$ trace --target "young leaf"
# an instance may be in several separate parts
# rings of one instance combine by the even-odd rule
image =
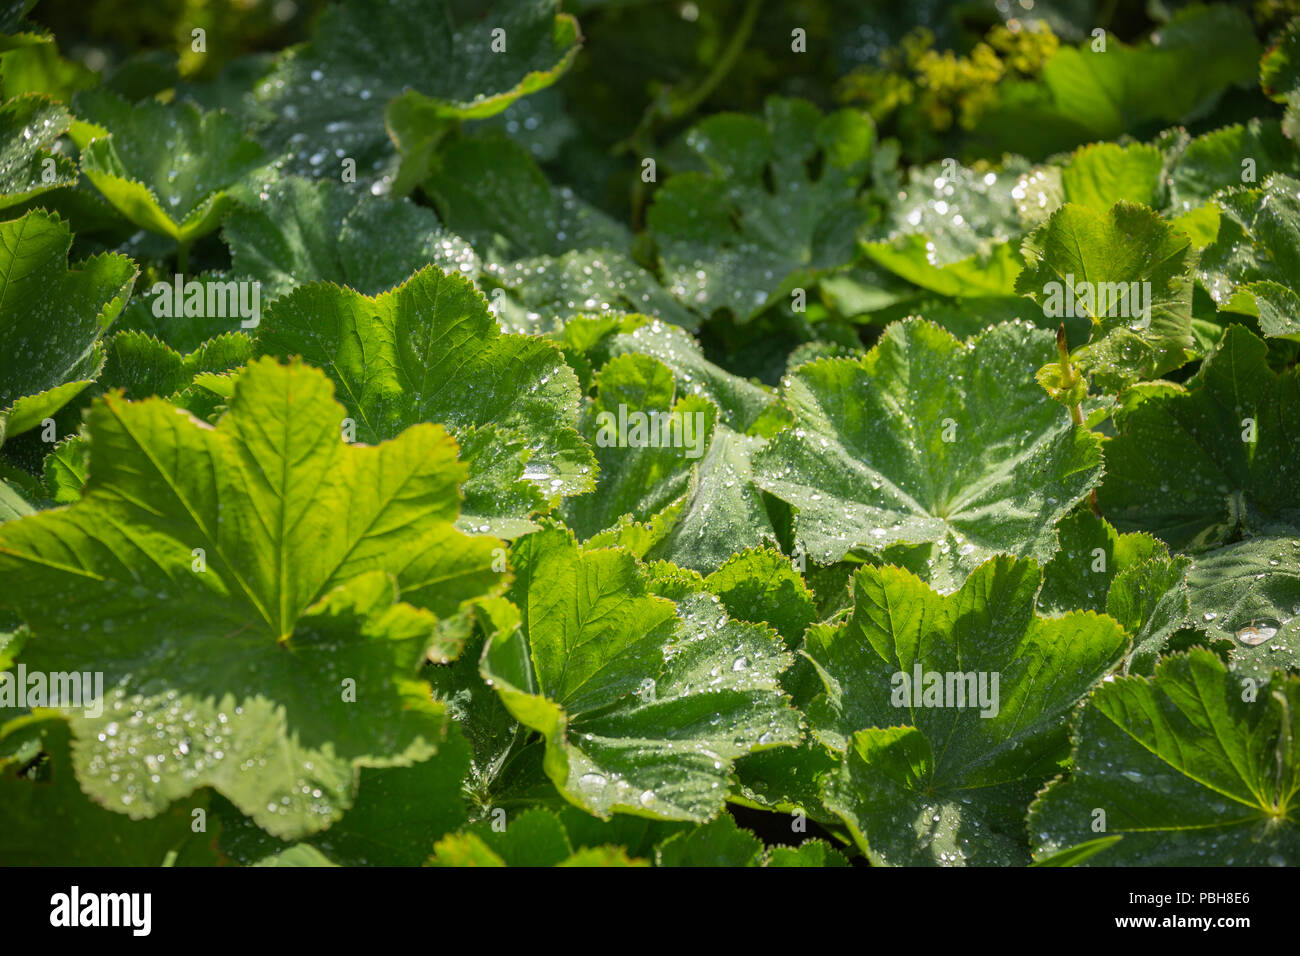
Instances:
[[[1300,680],[1289,674],[1247,701],[1241,682],[1209,651],[1198,649],[1163,660],[1152,678],[1124,677],[1100,686],[1074,725],[1073,774],[1048,786],[1031,808],[1028,823],[1039,858],[1092,839],[1099,833],[1123,837],[1095,861],[1100,865],[1183,866],[1213,862],[1225,866],[1293,865],[1300,857],[1300,818],[1293,803],[1300,781],[1295,741],[1300,737]]]
[[[35,426],[60,409],[91,382],[104,363],[99,338],[124,305],[137,274],[135,264],[125,256],[109,254],[92,257],[70,270],[66,259],[73,240],[68,225],[56,216],[38,210],[0,225],[0,442]]]
[[[551,811],[536,809],[521,813],[499,830],[492,821],[483,821],[438,842],[428,865],[441,867],[474,866],[504,867],[607,866],[649,866],[647,861],[630,858],[622,848],[614,846],[584,847],[576,852],[560,818]]]
[[[854,578],[855,607],[852,618],[838,628],[810,630],[806,652],[819,669],[826,691],[807,708],[814,733],[832,748],[846,752],[841,769],[826,781],[826,804],[846,822],[859,846],[875,864],[1003,865],[1028,862],[1022,815],[1036,788],[1062,765],[1069,748],[1064,718],[1090,687],[1118,662],[1129,642],[1118,623],[1090,612],[1074,612],[1059,618],[1039,618],[1033,611],[1041,574],[1036,563],[1001,556],[977,568],[959,592],[943,597],[904,569],[862,568]]]
[[[522,539],[514,547],[515,582],[508,596],[519,606],[523,620],[518,630],[498,635],[485,648],[481,669],[513,715],[522,723],[542,733],[546,741],[545,771],[570,802],[602,818],[617,811],[665,819],[706,821],[716,815],[727,793],[732,761],[748,752],[794,742],[799,736],[797,716],[788,706],[775,677],[791,663],[779,638],[769,628],[730,621],[716,600],[674,579],[659,583],[675,600],[655,595],[646,572],[629,553],[617,550],[582,550],[565,529],[546,529]]]
[[[34,633],[21,658],[31,669],[104,672],[103,707],[71,713],[74,768],[85,792],[114,809],[137,818],[155,816],[171,803],[209,784],[272,834],[294,838],[324,828],[353,803],[359,768],[407,764],[428,757],[436,746],[442,718],[416,674],[437,637],[435,615],[455,614],[461,602],[491,589],[499,577],[490,570],[495,538],[470,538],[453,529],[464,472],[452,441],[436,426],[420,425],[375,448],[345,446],[338,430],[344,411],[321,372],[262,358],[237,378],[229,412],[211,429],[158,399],[131,404],[109,394],[89,411],[90,480],[78,503],[0,525],[0,571],[10,583],[0,602],[23,617]],[[352,699],[365,701],[367,720],[357,720]]]
[[[810,559],[830,565],[856,550],[875,553],[899,543],[931,545],[931,578],[940,589],[955,589],[968,572],[998,551],[1047,560],[1056,548],[1055,523],[1096,484],[1101,474],[1099,440],[1089,432],[1072,426],[1068,415],[1033,381],[1033,370],[1054,355],[1053,334],[1016,323],[999,325],[964,344],[930,323],[915,320],[894,324],[864,359],[824,359],[800,366],[784,389],[796,423],[757,453],[754,464],[757,485],[795,508],[795,537]]]
[[[1121,201],[1105,213],[1074,204],[1064,205],[1026,239],[1021,247],[1027,265],[1016,281],[1016,290],[1037,300],[1049,316],[1084,315],[1091,319],[1091,338],[1073,352],[1073,359],[1101,390],[1116,391],[1142,378],[1154,378],[1183,364],[1191,341],[1191,240],[1162,220],[1152,209]]]
[[[1148,674],[1171,635],[1187,621],[1190,612],[1188,588],[1185,580],[1192,561],[1184,556],[1172,557],[1164,543],[1147,534],[1119,534],[1107,521],[1082,509],[1062,520],[1057,527],[1061,547],[1044,569],[1044,585],[1038,597],[1038,608],[1047,614],[1060,615],[1074,609],[1106,613],[1121,623],[1134,639],[1134,649],[1128,662],[1130,670]]]

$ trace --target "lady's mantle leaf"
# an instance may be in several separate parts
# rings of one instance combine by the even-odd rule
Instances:
[[[768,628],[729,620],[716,598],[692,589],[684,577],[667,576],[653,590],[646,571],[625,550],[582,550],[563,529],[547,529],[516,542],[514,554],[515,583],[508,596],[519,606],[523,622],[517,630],[496,636],[485,648],[481,669],[519,722],[542,733],[546,742],[545,771],[570,802],[604,818],[617,811],[667,819],[707,821],[720,810],[729,786],[732,762],[742,754],[798,740],[798,719],[781,691],[776,676],[791,663],[780,638]],[[655,595],[654,590],[667,591],[674,600]]]
[[[557,347],[541,337],[501,333],[484,298],[468,279],[429,266],[392,291],[372,297],[327,283],[304,285],[272,305],[259,331],[260,348],[276,356],[300,355],[330,374],[355,421],[356,437],[363,442],[389,438],[415,423],[435,420],[462,436],[462,447],[470,464],[470,498],[487,510],[466,516],[465,523],[481,531],[495,522],[497,532],[514,535],[529,529],[528,514],[546,510],[551,500],[591,489],[595,460],[575,428],[579,393],[576,379]]]
[[[918,286],[949,296],[1011,296],[1015,278],[1022,266],[1015,242],[1023,230],[1015,202],[1027,165],[1023,159],[1011,158],[998,170],[951,165],[952,160],[912,169],[904,186],[890,205],[883,236],[863,246],[867,257]]]
[[[0,225],[0,442],[40,423],[86,387],[104,364],[99,338],[126,301],[138,270],[126,256],[107,254],[90,258],[71,271],[66,264],[72,238],[68,225],[55,216],[39,210]]]
[[[1300,785],[1300,679],[1290,674],[1247,698],[1242,681],[1209,651],[1197,649],[1162,661],[1152,679],[1126,676],[1100,686],[1076,723],[1072,774],[1048,787],[1031,808],[1028,825],[1040,857],[1105,834],[1123,836],[1097,860],[1098,865],[1293,865],[1300,861],[1300,809],[1295,804]]]
[[[1273,670],[1300,669],[1300,530],[1274,528],[1271,533],[1245,539],[1195,556],[1187,577],[1191,623],[1206,632],[1210,640],[1231,646],[1228,658],[1233,669],[1262,683],[1268,681]]]
[[[0,859],[8,866],[132,866],[155,867],[171,863],[170,854],[177,853],[176,864],[213,865],[216,861],[212,837],[192,832],[193,811],[207,812],[208,794],[199,794],[187,804],[176,804],[166,813],[149,820],[134,820],[98,805],[82,792],[73,773],[68,724],[53,715],[19,717],[0,727],[0,745],[9,749],[17,739],[29,735],[48,758],[23,774],[25,761],[0,759],[0,808],[5,824],[0,830]]]
[[[932,545],[931,577],[941,590],[955,589],[968,572],[994,553],[1005,552],[1047,560],[1056,549],[1055,523],[1099,480],[1102,470],[1098,438],[1071,425],[1068,415],[1034,382],[1034,371],[1055,353],[1053,334],[1016,323],[999,325],[964,343],[930,323],[913,320],[890,326],[877,346],[862,359],[825,359],[804,364],[787,382],[785,392],[796,422],[755,455],[756,484],[795,508],[795,536],[810,559],[830,565],[855,550],[877,553],[897,543]]]
[[[295,171],[312,176],[337,175],[340,157],[352,158],[363,176],[392,149],[385,131],[385,106],[397,97],[404,130],[421,118],[430,125],[449,119],[480,119],[500,112],[517,99],[555,83],[577,53],[581,38],[575,18],[556,12],[556,0],[501,0],[488,12],[458,24],[447,0],[431,4],[417,0],[347,0],[324,11],[314,39],[301,49],[290,51],[257,90],[259,99],[275,114],[263,138],[277,152],[292,152]]]
[[[523,331],[551,331],[550,326],[579,312],[632,312],[653,314],[675,325],[694,328],[699,318],[681,306],[630,254],[634,236],[625,226],[578,198],[570,187],[553,187],[527,150],[501,135],[461,139],[440,153],[437,169],[424,185],[447,225],[470,242],[486,264],[485,279],[507,291],[513,299],[502,303],[498,318]]]
[[[531,809],[513,818],[504,829],[497,829],[492,820],[485,820],[438,841],[428,865],[441,867],[485,866],[489,867],[624,866],[649,866],[648,861],[629,857],[627,849],[614,845],[582,847],[575,852],[575,841],[558,815],[546,809]]]
[[[71,127],[71,118],[62,104],[46,96],[25,94],[0,105],[0,208],[12,206],[54,188],[76,185],[77,180],[76,163],[69,157],[48,148]]]
[[[430,756],[441,733],[441,716],[416,674],[435,640],[435,614],[447,615],[500,580],[491,570],[495,538],[469,538],[453,528],[464,473],[453,442],[436,426],[420,425],[377,447],[346,446],[339,433],[343,413],[322,373],[261,358],[237,379],[229,411],[213,429],[158,399],[131,404],[110,393],[88,412],[90,478],[80,502],[0,525],[0,573],[8,583],[0,602],[23,618],[34,633],[21,658],[35,670],[104,672],[102,708],[71,712],[74,766],[83,789],[98,801],[136,818],[154,816],[172,802],[210,784],[269,832],[290,838],[324,828],[353,802],[359,768],[407,764]]]
[[[432,211],[408,202],[375,197],[326,180],[317,181],[288,177],[268,186],[261,201],[233,213],[223,228],[223,237],[231,252],[233,273],[262,282],[261,295],[267,303],[306,283],[324,280],[349,287],[365,295],[376,295],[392,288],[426,265],[435,264],[447,272],[458,272],[473,277],[479,268],[472,249],[464,241],[442,229]]]
[[[1300,369],[1275,375],[1266,362],[1267,345],[1242,326],[1230,326],[1220,344],[1186,386],[1163,383],[1140,384],[1125,394],[1115,417],[1117,435],[1106,444],[1107,476],[1098,494],[1103,513],[1121,530],[1147,530],[1177,549],[1201,549],[1223,543],[1239,530],[1260,530],[1270,522],[1300,526]]]
[[[1260,329],[1267,337],[1282,336],[1300,340],[1300,217],[1300,180],[1281,173],[1269,177],[1260,188],[1243,188],[1224,192],[1214,200],[1222,213],[1218,237],[1202,254],[1198,274],[1215,301],[1223,308],[1259,315]]]
[[[858,233],[868,220],[868,207],[858,194],[868,177],[875,143],[875,128],[867,114],[845,110],[825,116],[804,100],[773,98],[767,101],[762,119],[730,114],[712,116],[687,133],[686,144],[706,164],[707,172],[682,172],[670,178],[656,195],[648,214],[649,233],[658,246],[664,278],[671,291],[688,307],[706,316],[718,309],[728,309],[743,323],[796,287],[812,285],[817,276],[850,265],[856,257]],[[821,174],[809,174],[814,163]]]
[[[847,751],[841,769],[825,783],[825,803],[847,823],[861,849],[877,864],[1008,864],[1028,862],[1022,815],[1036,788],[1060,767],[1069,749],[1064,718],[1095,682],[1118,662],[1129,642],[1121,627],[1109,618],[1084,611],[1049,620],[1035,615],[1034,603],[1040,580],[1037,564],[1002,556],[978,568],[956,594],[941,596],[907,571],[892,567],[859,569],[853,581],[856,603],[852,618],[839,627],[810,629],[806,652],[820,671],[826,692],[807,708],[815,735],[838,751]]]
[[[408,766],[362,769],[356,801],[340,820],[295,847],[314,849],[332,863],[351,866],[385,865],[420,866],[436,840],[466,823],[466,807],[461,794],[461,784],[469,768],[469,746],[452,725],[448,725],[446,736],[440,740],[436,758]],[[271,854],[286,852],[284,843],[266,833],[224,801],[217,800],[215,807],[221,818],[221,851],[240,863],[260,865]]]
[[[1191,344],[1192,251],[1190,239],[1160,218],[1152,209],[1122,201],[1105,213],[1072,203],[1064,205],[1026,239],[1021,249],[1027,265],[1016,281],[1016,290],[1037,300],[1049,317],[1088,316],[1092,324],[1091,340],[1074,351],[1074,359],[1099,388],[1113,392],[1142,378],[1153,378],[1183,364]]]
[[[1128,667],[1138,673],[1149,673],[1171,635],[1188,621],[1189,597],[1186,579],[1191,560],[1182,556],[1171,556],[1166,545],[1148,534],[1118,534],[1110,524],[1086,510],[1078,510],[1058,524],[1060,549],[1044,569],[1044,585],[1038,597],[1039,610],[1056,616],[1073,609],[1106,613],[1120,622],[1135,640]]]
[[[82,171],[117,210],[137,226],[188,243],[216,229],[234,200],[228,190],[265,161],[260,146],[244,137],[238,120],[223,112],[204,113],[190,103],[165,104],[149,99],[133,106],[104,89],[79,94],[76,99],[77,113],[107,132],[82,144]]]

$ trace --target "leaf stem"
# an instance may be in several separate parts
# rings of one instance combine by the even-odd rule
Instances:
[[[189,262],[189,252],[191,243],[187,241],[178,240],[177,251],[177,271],[184,276],[188,272]]]
[[[1062,383],[1067,388],[1078,381],[1079,371],[1074,368],[1070,355],[1064,322],[1057,327],[1056,340]],[[1085,427],[1081,401],[1067,405],[1072,423],[1077,428]],[[1101,518],[1101,513],[1095,487],[1089,494],[1089,504],[1094,514]]]
[[[690,114],[708,97],[731,70],[747,42],[754,26],[762,0],[749,0],[733,37],[710,73],[699,86],[674,104],[670,97],[668,111],[665,118],[671,120],[677,119]]]

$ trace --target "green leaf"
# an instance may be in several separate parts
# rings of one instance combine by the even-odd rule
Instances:
[[[1074,728],[1073,774],[1049,787],[1034,804],[1028,820],[1038,858],[1095,838],[1098,832],[1123,837],[1097,860],[1103,865],[1182,866],[1215,863],[1226,866],[1293,865],[1300,856],[1300,819],[1293,801],[1300,784],[1295,740],[1300,736],[1300,681],[1293,674],[1280,679],[1256,699],[1244,700],[1242,684],[1211,652],[1198,649],[1163,660],[1153,678],[1121,677],[1098,688]]]
[[[479,269],[473,251],[465,242],[441,228],[433,212],[408,202],[360,195],[340,184],[288,177],[267,187],[259,204],[237,210],[224,225],[222,235],[231,252],[233,272],[262,282],[262,294],[269,302],[286,294],[298,286],[316,281],[328,281],[373,297],[394,287],[425,266],[432,263],[444,271],[474,277]]]
[[[655,315],[672,324],[694,329],[699,318],[683,307],[630,255],[634,238],[627,228],[577,197],[570,188],[552,186],[526,149],[500,135],[461,139],[440,153],[437,167],[424,185],[447,225],[470,242],[487,265],[485,279],[508,292],[516,301],[503,304],[500,317],[522,331],[550,331],[547,327],[578,312],[637,312]]]
[[[1286,135],[1294,141],[1300,134],[1300,24],[1293,17],[1282,33],[1260,60],[1260,82],[1264,93],[1276,102],[1285,103],[1287,107],[1283,123],[1283,129]]]
[[[1219,195],[1215,201],[1223,214],[1217,240],[1203,251],[1198,276],[1216,302],[1222,307],[1259,315],[1261,330],[1266,337],[1281,336],[1300,340],[1300,285],[1295,278],[1300,265],[1300,181],[1281,173],[1269,177],[1261,188],[1232,190]]]
[[[1170,184],[1171,205],[1176,210],[1186,210],[1210,200],[1220,190],[1264,180],[1277,172],[1292,176],[1300,175],[1300,157],[1275,120],[1256,118],[1209,132],[1194,139],[1180,156],[1171,173]]]
[[[252,340],[242,333],[227,333],[209,340],[193,352],[183,355],[149,335],[135,331],[122,331],[107,340],[105,365],[99,383],[102,388],[121,388],[128,399],[139,399],[153,396],[168,397],[179,403],[178,394],[190,386],[198,374],[234,371],[246,363],[253,354]]]
[[[731,815],[723,814],[715,820],[698,827],[674,835],[658,845],[655,851],[655,865],[661,867],[759,867],[764,862],[764,846],[760,839],[748,831],[740,829]]]
[[[575,428],[579,395],[576,380],[557,347],[540,337],[501,333],[484,299],[469,280],[428,266],[392,291],[372,297],[324,282],[303,286],[272,304],[259,330],[258,348],[273,356],[300,355],[328,372],[343,397],[359,440],[370,442],[391,437],[417,422],[436,421],[457,433],[492,426],[490,440],[466,437],[472,481],[493,474],[488,490],[476,489],[475,503],[493,510],[464,516],[464,526],[515,535],[531,528],[529,513],[546,510],[546,502],[591,489],[595,460]],[[499,442],[507,438],[516,444],[504,471],[491,459]]]
[[[1259,529],[1272,522],[1300,526],[1300,465],[1294,452],[1300,441],[1300,372],[1273,373],[1266,361],[1267,345],[1246,328],[1230,325],[1219,345],[1185,386],[1162,383],[1140,384],[1125,394],[1115,417],[1116,435],[1106,443],[1107,475],[1097,494],[1103,514],[1121,531],[1139,530],[1153,533],[1175,549],[1202,549],[1223,543],[1240,529]]]
[[[514,548],[515,581],[509,595],[523,614],[520,629],[494,638],[486,647],[481,668],[510,711],[522,723],[542,733],[546,741],[545,772],[571,803],[604,818],[617,811],[665,819],[706,821],[717,814],[726,795],[733,761],[744,753],[795,742],[799,735],[796,712],[790,710],[775,678],[791,661],[778,636],[766,627],[731,622],[715,599],[678,580],[662,580],[655,589],[668,591],[674,600],[655,595],[645,570],[626,551],[581,549],[566,530],[548,528],[520,540]]]
[[[69,504],[79,499],[86,480],[87,443],[83,437],[74,436],[61,442],[46,456],[43,466],[44,481],[50,498],[59,504]]]
[[[1152,146],[1143,144],[1119,145],[1112,143],[1098,143],[1086,146],[1075,152],[1069,165],[1061,171],[1061,183],[1065,200],[1103,214],[1108,213],[1114,204],[1121,201],[1156,208],[1162,207],[1162,183],[1164,159],[1159,150]]]
[[[678,565],[703,572],[715,571],[737,549],[775,542],[776,534],[753,479],[750,458],[763,440],[743,435],[717,423],[718,409],[697,392],[679,399],[672,371],[648,355],[625,353],[605,363],[597,377],[598,395],[582,416],[579,428],[595,449],[600,476],[593,496],[566,502],[565,517],[572,528],[594,544],[625,546],[642,558],[671,560]]]
[[[1115,138],[1124,132],[1184,121],[1207,112],[1231,84],[1245,85],[1253,83],[1260,52],[1250,21],[1242,12],[1226,5],[1186,7],[1155,32],[1148,43],[1129,48],[1109,34],[1105,51],[1095,51],[1091,40],[1078,47],[1063,47],[1045,64],[1041,80],[1050,93],[1055,111],[1069,119],[1080,128],[1079,141]]]
[[[0,809],[6,824],[0,831],[0,858],[9,866],[122,867],[163,865],[171,854],[188,847],[183,860],[192,865],[214,865],[213,837],[193,828],[202,818],[206,826],[207,795],[200,793],[188,802],[175,804],[167,813],[140,822],[101,806],[81,791],[74,774],[69,729],[65,722],[48,714],[16,718],[0,726],[0,747],[8,750],[18,738],[31,737],[45,755],[41,762],[28,770],[21,761],[0,765]]]
[[[1289,529],[1288,533],[1275,533],[1253,537],[1195,556],[1187,581],[1192,623],[1206,631],[1208,638],[1231,646],[1229,660],[1233,669],[1262,683],[1269,680],[1273,669],[1297,669],[1300,661],[1300,531]]]
[[[1190,240],[1148,208],[1121,201],[1104,213],[1071,203],[1061,207],[1021,245],[1027,265],[1016,281],[1016,290],[1037,300],[1049,317],[1086,316],[1092,320],[1089,342],[1073,351],[1074,362],[1104,391],[1116,391],[1142,378],[1154,378],[1185,363],[1191,340],[1192,258]]]
[[[184,245],[216,229],[234,201],[229,190],[265,162],[260,146],[245,137],[237,119],[223,112],[205,113],[189,102],[166,104],[150,99],[133,106],[103,89],[79,94],[74,102],[79,115],[107,131],[82,144],[81,166],[86,176],[121,214],[141,228],[167,236]]]
[[[703,396],[718,407],[720,421],[731,429],[745,434],[768,436],[782,423],[773,391],[762,385],[729,372],[707,359],[699,343],[684,329],[639,314],[613,317],[576,317],[568,321],[562,330],[551,336],[565,352],[566,358],[578,373],[585,387],[591,385],[591,369],[598,369],[612,358],[629,353],[648,355],[661,361],[671,372],[679,393]]]
[[[436,840],[466,824],[466,808],[461,798],[461,784],[469,765],[469,747],[462,736],[450,725],[435,757],[412,766],[361,770],[356,801],[339,821],[295,847],[315,849],[331,864],[350,866],[387,865],[418,866],[425,861]],[[271,856],[284,857],[284,843],[270,836],[232,807],[222,813],[221,850],[233,859],[244,864],[266,865],[260,862]]]
[[[1054,355],[1053,334],[1016,323],[996,326],[964,344],[930,323],[913,320],[891,326],[868,356],[858,359],[825,359],[804,364],[792,374],[785,391],[796,422],[756,455],[754,466],[758,486],[795,508],[794,535],[809,558],[828,565],[857,550],[877,554],[894,544],[928,544],[931,580],[948,591],[993,553],[1004,552],[1047,560],[1056,549],[1055,523],[1096,484],[1102,472],[1097,437],[1072,426],[1066,412],[1042,392],[1031,372]]]
[[[647,861],[630,858],[622,848],[614,846],[583,847],[575,853],[564,824],[554,813],[544,810],[530,810],[505,823],[502,829],[494,822],[484,821],[439,842],[429,863],[433,866],[547,867],[560,866],[649,866]]]
[[[1147,534],[1119,534],[1108,522],[1082,509],[1062,520],[1058,526],[1060,549],[1044,569],[1044,584],[1038,598],[1038,609],[1055,616],[1076,608],[1108,614],[1119,622],[1134,639],[1134,651],[1128,662],[1129,669],[1148,674],[1172,634],[1187,621],[1190,612],[1188,591],[1185,580],[1191,561],[1184,557],[1171,557],[1164,543]]]
[[[13,483],[0,477],[0,522],[8,521],[20,517],[35,513],[36,509]]]
[[[70,157],[50,148],[71,127],[71,118],[64,106],[47,96],[28,94],[12,99],[0,106],[0,184],[0,209],[12,206],[52,189],[76,184],[78,176],[75,162]]]
[[[866,114],[844,110],[825,116],[806,101],[771,97],[766,103],[762,119],[727,113],[711,117],[689,131],[684,144],[703,161],[707,171],[677,173],[658,190],[647,217],[649,235],[657,245],[665,284],[687,307],[706,317],[718,309],[728,309],[741,323],[749,320],[796,288],[807,288],[819,277],[850,265],[856,256],[858,233],[867,221],[868,207],[858,194],[869,175],[875,140],[875,128]],[[812,163],[819,164],[820,175],[809,174]]]
[[[111,394],[92,405],[86,422],[91,454],[87,490],[76,504],[0,525],[0,571],[12,584],[0,599],[35,632],[21,656],[30,669],[104,672],[102,712],[72,712],[73,764],[85,792],[133,818],[151,817],[203,786],[212,786],[270,833],[291,838],[322,829],[353,803],[360,768],[404,765],[429,757],[441,735],[441,714],[416,674],[438,637],[436,619],[491,588],[499,577],[490,570],[496,538],[469,538],[453,528],[464,469],[455,462],[456,447],[437,426],[420,425],[377,447],[347,447],[338,433],[343,413],[321,372],[262,359],[238,377],[229,412],[211,429],[158,399],[130,404]]]
[[[92,257],[70,270],[66,259],[73,240],[68,225],[53,214],[36,210],[0,226],[0,442],[33,427],[65,405],[97,375],[104,360],[99,339],[125,303],[137,273],[134,263],[125,256],[108,254]]]
[[[793,650],[801,643],[804,631],[818,618],[814,597],[790,559],[771,549],[749,549],[736,552],[715,572],[703,580],[706,590],[718,597],[732,618],[753,623],[769,623],[784,639]]]
[[[951,159],[910,170],[907,183],[890,205],[884,236],[863,246],[866,257],[921,287],[943,295],[980,297],[1008,295],[1014,291],[1014,280],[1022,265],[1013,241],[1024,231],[1014,202],[1028,164],[1018,157],[1010,157],[1001,168],[961,166]]]
[[[570,64],[582,41],[575,18],[557,12],[555,0],[502,0],[471,19],[458,17],[449,1],[430,6],[417,0],[400,0],[377,6],[364,0],[348,0],[328,8],[321,17],[314,38],[303,47],[287,52],[256,92],[274,119],[262,138],[275,153],[291,154],[293,171],[312,176],[337,176],[340,157],[354,158],[359,175],[368,176],[391,151],[383,120],[399,109],[400,126],[428,125],[447,120],[484,118],[500,112],[514,101],[554,83]],[[493,48],[494,39],[504,42],[504,50]]]
[[[818,667],[826,691],[807,708],[814,733],[832,748],[846,752],[842,768],[825,782],[827,806],[845,821],[859,846],[875,864],[1006,865],[1028,861],[1022,814],[1038,786],[1061,766],[1069,749],[1064,718],[1092,685],[1118,662],[1129,641],[1116,622],[1090,612],[1075,612],[1056,618],[1039,618],[1033,611],[1041,574],[1036,563],[1001,556],[979,567],[957,593],[943,597],[907,571],[891,567],[859,569],[854,579],[855,608],[851,619],[840,627],[810,631],[806,652]]]

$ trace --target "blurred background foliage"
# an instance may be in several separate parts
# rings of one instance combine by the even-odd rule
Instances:
[[[1046,66],[1062,46],[1087,42],[1098,27],[1123,43],[1139,44],[1152,31],[1195,4],[1178,0],[716,0],[565,0],[561,8],[578,16],[586,42],[577,63],[558,85],[495,121],[528,145],[554,181],[570,185],[585,199],[636,223],[646,198],[635,183],[636,156],[663,154],[671,170],[673,139],[701,116],[724,110],[756,112],[771,94],[801,96],[825,108],[850,104],[870,111],[883,135],[898,138],[905,162],[922,163],[949,156],[968,162],[1014,150],[1036,159],[1087,141],[1046,117],[1039,139],[1026,138],[1026,122],[1009,132],[1006,112],[1039,100]],[[129,98],[162,93],[176,86],[241,75],[253,80],[270,65],[270,53],[308,39],[325,0],[73,0],[41,0],[30,19],[53,32],[60,43],[9,51],[0,59],[7,97],[30,87],[65,94],[93,85],[97,76]],[[1207,128],[1266,111],[1257,88],[1223,95],[1196,122]],[[1237,4],[1251,19],[1261,43],[1300,8],[1300,0],[1252,0]],[[791,57],[792,32],[805,30],[807,49],[830,53]],[[455,0],[460,17],[485,15],[491,3]],[[1124,130],[1137,138],[1159,130],[1158,117],[1146,127]],[[204,54],[192,50],[195,28],[206,30]]]

